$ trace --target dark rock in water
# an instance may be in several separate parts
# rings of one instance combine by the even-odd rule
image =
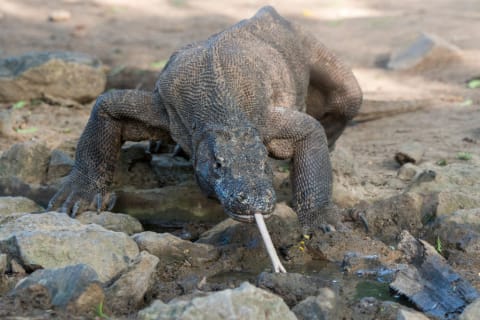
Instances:
[[[267,289],[283,298],[283,299],[289,306],[293,306],[309,296],[316,296],[321,294],[325,287],[333,287],[331,282],[318,277],[310,276],[294,273],[272,273],[262,272],[257,279],[257,285],[261,288]]]
[[[72,52],[34,52],[19,56],[16,56],[0,60],[0,101],[8,102],[38,98],[45,94],[75,100],[81,102],[87,102],[94,99],[105,90],[106,76],[102,68],[100,61],[85,54]]]
[[[38,184],[44,182],[50,158],[50,151],[45,144],[32,142],[14,144],[9,150],[8,148],[0,157],[0,177],[16,177],[27,183],[33,183]]]
[[[421,313],[391,301],[381,301],[371,297],[365,297],[355,304],[350,318],[353,320],[369,320],[373,319],[392,320],[426,320],[430,319]]]
[[[153,229],[168,226],[180,226],[186,223],[196,222],[201,223],[217,223],[223,220],[227,217],[218,201],[206,197],[195,183],[167,187],[141,190],[129,188],[125,188],[116,191],[118,198],[113,211],[126,213],[131,215],[141,221],[143,225]]]
[[[15,300],[18,305],[27,305],[43,309],[57,308],[75,314],[93,314],[95,309],[104,298],[104,293],[101,284],[95,271],[87,265],[83,264],[79,264],[62,268],[38,270],[20,282],[10,294]]]
[[[312,296],[308,297],[304,300],[297,304],[292,310],[295,314],[299,320],[316,320],[339,319],[339,315],[337,303],[337,297],[334,291],[328,288],[321,288],[319,294],[316,296]]]
[[[411,263],[407,268],[399,271],[396,275],[395,280],[389,285],[392,289],[405,296],[414,303],[417,307],[428,315],[440,319],[454,319],[463,311],[467,304],[480,297],[478,292],[466,281],[453,271],[444,258],[437,253],[433,247],[424,241],[415,239],[407,232],[403,232],[401,236],[402,240],[399,244],[399,249],[405,252]]]

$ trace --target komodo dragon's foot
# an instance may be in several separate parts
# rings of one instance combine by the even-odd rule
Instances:
[[[116,200],[116,195],[112,192],[106,192],[106,188],[99,187],[100,184],[96,181],[74,170],[68,177],[67,180],[52,198],[49,203],[45,211],[46,212],[57,209],[58,212],[66,213],[74,218],[77,214],[87,210],[93,210],[99,212],[103,210],[109,211],[114,207]]]
[[[317,230],[326,233],[339,231],[340,232],[348,232],[352,228],[344,222],[353,222],[355,223],[360,222],[368,234],[369,229],[368,222],[365,217],[365,204],[361,203],[359,206],[351,208],[343,209],[333,205],[323,209],[321,215],[314,222],[309,224],[303,228],[302,240],[309,240]]]

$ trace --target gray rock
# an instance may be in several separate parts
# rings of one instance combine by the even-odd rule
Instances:
[[[0,215],[5,215],[13,213],[38,212],[44,209],[43,208],[30,199],[23,197],[0,197]]]
[[[24,215],[0,225],[0,245],[1,251],[6,253],[10,256],[19,260],[26,269],[51,268],[83,263],[92,267],[97,273],[101,281],[108,281],[128,266],[131,260],[138,255],[139,251],[135,242],[123,233],[110,231],[93,224],[85,225],[76,220],[72,219],[65,214],[54,212],[49,212],[42,214],[30,214]]]
[[[196,320],[251,319],[283,319],[287,320],[292,319],[296,319],[295,315],[290,311],[282,299],[270,293],[245,282],[239,287],[235,289],[229,289],[213,293],[203,297],[198,297],[188,301],[174,300],[166,304],[157,299],[150,307],[140,311],[137,317],[141,320],[154,320],[171,319]]]
[[[7,255],[3,253],[1,253],[0,256],[0,277],[5,273],[7,272],[7,263],[8,265]]]
[[[17,177],[27,183],[33,183],[37,184],[41,183],[45,180],[50,156],[50,151],[46,145],[42,143],[27,142],[15,144],[9,149],[2,153],[0,157],[0,177]]]
[[[108,212],[104,211],[99,213],[92,211],[86,211],[77,216],[76,219],[81,222],[85,224],[93,223],[99,225],[108,230],[126,233],[126,234],[130,235],[144,231],[141,224],[138,220],[131,216],[126,214]]]
[[[466,307],[462,314],[459,316],[459,320],[476,320],[480,319],[480,299],[478,299]]]
[[[443,39],[433,34],[422,33],[409,47],[400,49],[392,54],[387,66],[389,69],[398,70],[418,70],[428,68],[438,68],[454,61],[460,60],[461,56],[461,52],[459,48],[449,43]]]
[[[439,217],[446,216],[451,214],[460,209],[469,209],[480,208],[480,193],[476,196],[467,194],[461,191],[442,191],[436,194],[437,205],[436,214]]]
[[[364,214],[369,226],[369,234],[378,237],[388,243],[394,243],[402,230],[408,230],[415,235],[422,229],[423,225],[422,219],[423,217],[423,197],[417,194],[411,193],[404,193],[399,195],[377,201],[364,210]]]
[[[52,150],[48,167],[47,178],[48,181],[51,182],[63,177],[67,176],[70,172],[74,164],[74,160],[67,154],[61,150],[57,149]]]
[[[239,266],[244,266],[250,270],[254,270],[260,272],[270,268],[271,264],[262,238],[256,224],[248,224],[235,221],[232,219],[226,219],[201,235],[197,243],[203,243],[208,244],[228,250],[228,258],[231,259],[233,264]],[[296,213],[284,203],[277,203],[272,216],[266,220],[266,224],[274,245],[277,250],[282,247],[287,248],[297,243],[302,231]],[[295,253],[293,249],[287,253],[292,262],[303,263],[311,259],[306,253],[299,250]]]
[[[372,297],[364,297],[357,303],[353,307],[352,314],[349,318],[353,320],[366,320],[377,319],[394,320],[399,319],[399,310],[405,310],[414,311],[411,309],[409,309],[395,302],[389,301],[381,301],[376,299]]]
[[[442,217],[438,222],[439,227],[435,230],[437,235],[441,240],[443,246],[455,248],[469,254],[480,255],[480,208],[464,210],[459,210],[450,215]]]
[[[40,270],[35,271],[29,276],[20,281],[11,293],[18,305],[24,304],[43,309],[48,309],[55,308],[75,314],[93,314],[96,307],[104,298],[104,293],[98,277],[94,269],[84,263],[60,268]]]
[[[208,198],[204,195],[196,183],[160,188],[141,190],[130,188],[124,188],[117,191],[118,199],[113,211],[126,213],[133,216],[139,220],[144,224],[155,226],[189,223],[193,222],[212,223],[217,223],[223,220],[227,217],[223,210],[222,206],[216,201]]]
[[[199,267],[208,262],[214,261],[219,258],[219,252],[214,246],[206,244],[197,243],[193,243],[189,241],[183,240],[169,233],[158,233],[147,231],[142,233],[136,234],[132,237],[135,241],[141,250],[145,250],[151,254],[162,259],[162,263],[175,262],[181,262],[188,261],[191,266]]]
[[[419,312],[409,309],[404,308],[400,308],[398,311],[396,320],[428,320],[430,319],[423,314]]]
[[[159,258],[148,253],[149,252],[142,251],[139,256],[135,259],[125,272],[110,286],[105,290],[106,298],[106,303],[111,310],[115,310],[116,313],[129,313],[143,306],[145,294],[151,290],[154,284],[156,268],[159,262]]]
[[[403,164],[398,171],[397,175],[399,179],[406,181],[410,181],[414,179],[422,170],[422,169],[411,163],[407,162],[408,163]]]
[[[320,288],[318,296],[312,296],[308,297],[296,305],[292,310],[295,314],[299,320],[317,320],[338,319],[337,304],[337,299],[336,295],[334,291],[328,288]]]
[[[32,99],[41,97],[43,93],[54,96],[75,100],[81,102],[87,102],[94,99],[105,90],[106,76],[98,60],[85,54],[70,52],[38,52],[36,53],[29,53],[0,60],[0,101],[15,101]]]
[[[14,134],[13,125],[13,121],[12,112],[9,108],[5,110],[1,110],[0,113],[0,136],[8,137]]]
[[[14,274],[25,275],[26,273],[25,269],[14,259],[12,259],[10,263],[11,265],[11,272]]]
[[[317,277],[294,273],[272,273],[262,272],[257,279],[257,284],[260,288],[267,289],[277,295],[281,296],[287,305],[293,306],[308,297],[320,295],[323,291],[330,283],[330,281]]]
[[[153,90],[158,77],[159,72],[158,70],[140,69],[136,67],[124,66],[114,68],[108,73],[107,80],[107,89],[126,89],[149,90]]]
[[[401,165],[408,163],[418,164],[422,159],[425,149],[423,145],[417,142],[410,142],[404,144],[400,146],[398,150],[395,154],[395,160]]]

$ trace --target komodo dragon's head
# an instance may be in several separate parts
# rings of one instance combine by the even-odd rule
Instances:
[[[194,150],[193,158],[195,175],[200,188],[209,196],[219,199],[226,213],[235,220],[246,222],[254,222],[254,213],[261,213],[267,218],[274,209],[276,198],[272,183],[273,174],[268,162],[267,150],[255,128],[248,127],[211,128],[202,130],[194,139]]]

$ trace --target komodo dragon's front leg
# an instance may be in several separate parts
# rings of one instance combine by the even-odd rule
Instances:
[[[152,93],[133,90],[119,90],[103,94],[96,101],[87,124],[80,138],[76,152],[76,158],[74,166],[66,181],[50,201],[46,211],[51,210],[61,203],[60,211],[73,215],[88,208],[99,210],[106,209],[111,209],[114,203],[114,197],[108,191],[108,187],[112,182],[115,168],[122,143],[126,141],[137,141],[151,139],[161,139],[168,135],[167,117],[154,97]]]

